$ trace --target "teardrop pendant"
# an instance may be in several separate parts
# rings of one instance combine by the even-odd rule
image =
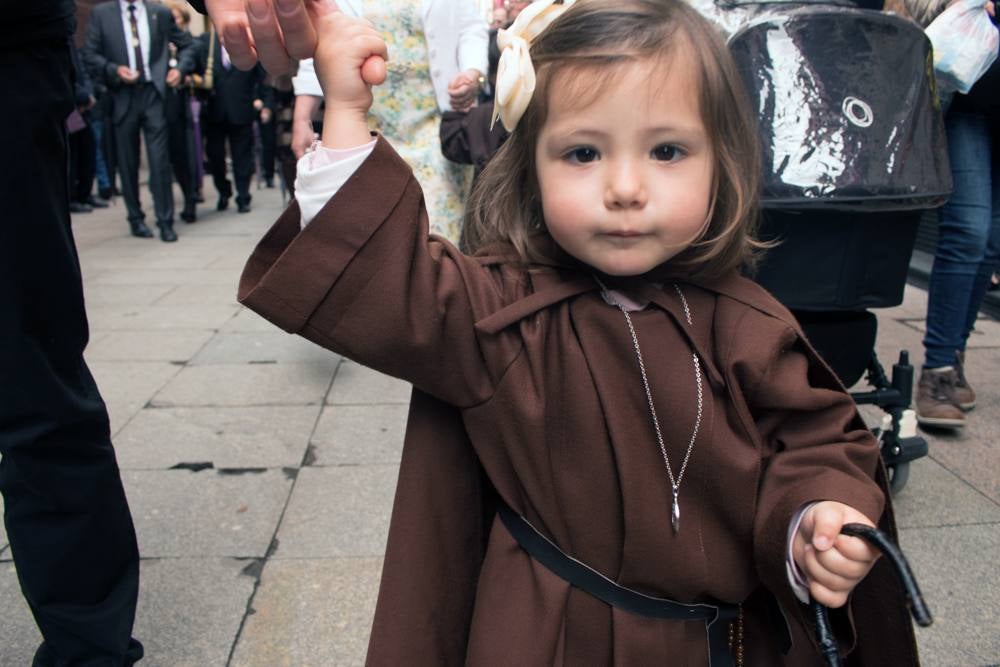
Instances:
[[[673,531],[676,534],[679,530],[680,512],[679,508],[678,489],[673,489],[673,498],[671,516],[671,523]]]

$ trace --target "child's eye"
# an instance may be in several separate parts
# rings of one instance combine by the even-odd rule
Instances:
[[[659,161],[671,162],[683,157],[684,153],[683,149],[675,145],[669,144],[663,144],[654,148],[652,152],[653,159]]]
[[[596,149],[589,147],[577,147],[569,151],[564,155],[564,159],[572,162],[583,163],[589,163],[595,161],[599,158],[599,154]]]

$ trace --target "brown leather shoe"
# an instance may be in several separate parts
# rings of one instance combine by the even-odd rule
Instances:
[[[976,394],[967,381],[964,374],[964,352],[956,351],[956,380],[953,393],[953,397],[955,401],[962,410],[968,411],[973,409],[976,404]]]
[[[965,426],[965,415],[954,400],[954,390],[957,374],[954,368],[946,369],[922,370],[919,380],[916,404],[917,420],[921,425],[948,428],[956,428]]]

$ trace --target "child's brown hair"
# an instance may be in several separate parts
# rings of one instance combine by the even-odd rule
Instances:
[[[741,80],[722,37],[710,23],[682,0],[579,0],[539,36],[529,48],[537,79],[534,95],[518,125],[479,178],[470,198],[466,216],[466,234],[471,251],[498,243],[510,243],[526,263],[547,259],[534,241],[545,227],[535,166],[535,145],[545,121],[551,84],[557,76],[571,94],[580,96],[582,105],[600,93],[604,84],[616,75],[618,66],[649,58],[663,59],[665,68],[681,48],[693,62],[700,81],[700,112],[714,151],[713,188],[706,230],[698,241],[669,261],[669,266],[678,276],[715,277],[752,262],[755,250],[763,245],[754,240],[761,166],[755,122]]]

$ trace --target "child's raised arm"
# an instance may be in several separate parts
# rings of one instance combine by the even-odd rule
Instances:
[[[318,43],[313,57],[316,73],[323,91],[326,108],[324,115],[323,146],[336,149],[352,148],[371,142],[367,124],[367,114],[373,100],[370,87],[384,82],[386,75],[387,46],[369,21],[348,16],[337,10],[320,18],[317,22]]]

